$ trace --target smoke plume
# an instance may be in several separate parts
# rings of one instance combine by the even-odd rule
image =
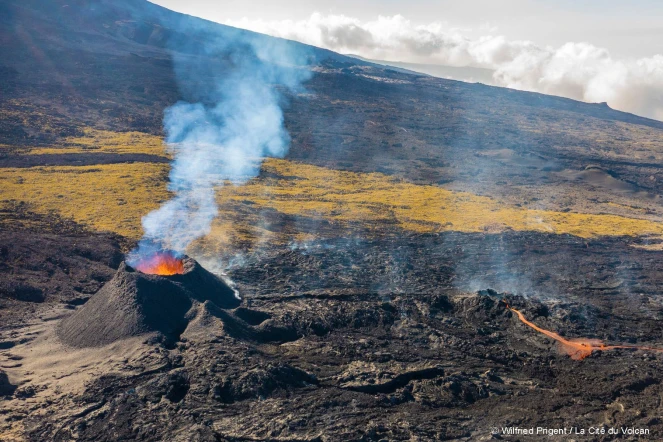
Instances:
[[[371,22],[341,15],[324,15],[315,13],[305,20],[266,21],[245,19],[228,23],[236,26],[299,41],[344,53],[350,53],[373,59],[463,67],[487,68],[494,71],[492,84],[512,88],[562,96],[589,102],[606,102],[613,108],[656,119],[663,120],[663,54],[634,60],[615,59],[607,50],[588,43],[567,43],[558,48],[544,47],[529,41],[511,41],[502,36],[487,35],[476,38],[466,38],[463,30],[438,22],[418,26],[399,15],[388,17],[381,16]]]
[[[290,139],[283,125],[283,114],[280,106],[283,98],[279,90],[298,90],[311,73],[304,67],[307,54],[302,45],[231,29],[222,35],[212,36],[205,34],[198,40],[194,37],[173,43],[173,60],[179,88],[186,100],[178,102],[166,110],[163,122],[166,140],[173,155],[169,180],[169,190],[174,193],[174,197],[143,218],[144,237],[133,254],[136,258],[152,253],[156,249],[167,249],[183,253],[192,241],[207,234],[218,211],[215,199],[215,188],[231,183],[240,184],[258,175],[262,157],[282,157],[287,153]],[[205,32],[205,29],[186,29],[181,33],[188,35]]]

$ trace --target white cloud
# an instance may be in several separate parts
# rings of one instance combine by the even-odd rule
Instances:
[[[370,22],[342,15],[324,15],[315,13],[305,20],[266,21],[245,19],[225,23],[230,25],[299,41],[339,52],[356,54],[368,58],[416,63],[482,67],[494,70],[494,83],[502,86],[557,95],[590,102],[607,102],[613,108],[663,120],[663,54],[636,60],[622,60],[613,58],[607,50],[588,43],[567,43],[558,48],[544,47],[529,41],[511,41],[502,36],[488,35],[476,38],[467,38],[467,29],[455,28],[444,22],[435,22],[425,25],[416,25],[401,15],[387,17],[381,16]],[[494,32],[490,25],[484,24],[478,29],[487,32]]]

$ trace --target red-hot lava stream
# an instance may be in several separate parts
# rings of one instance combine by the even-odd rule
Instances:
[[[594,351],[604,351],[616,349],[627,349],[642,350],[658,352],[663,352],[663,348],[656,348],[643,346],[629,345],[607,345],[597,339],[588,339],[582,338],[570,340],[566,339],[554,332],[542,328],[527,320],[521,312],[513,308],[504,300],[506,307],[517,315],[521,322],[541,333],[559,342],[561,350],[575,360],[581,360],[589,356]]]

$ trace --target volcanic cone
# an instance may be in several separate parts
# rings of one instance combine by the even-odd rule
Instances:
[[[168,342],[175,341],[187,326],[189,319],[187,313],[200,303],[208,301],[220,308],[236,308],[240,303],[233,290],[219,278],[206,270],[191,258],[184,257],[182,261],[184,268],[184,273],[166,276],[142,273],[123,262],[112,279],[107,283],[79,310],[58,324],[57,334],[65,344],[77,347],[88,347],[105,345],[123,339],[144,334],[156,333]]]

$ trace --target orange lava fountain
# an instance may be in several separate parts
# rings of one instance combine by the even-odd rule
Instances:
[[[184,265],[182,260],[177,258],[172,254],[168,252],[158,252],[148,258],[143,259],[135,265],[136,269],[143,273],[166,276],[184,273]]]
[[[663,352],[663,348],[656,348],[643,346],[627,345],[607,345],[597,339],[585,339],[583,338],[570,340],[566,339],[554,332],[542,328],[527,320],[521,312],[511,307],[505,300],[506,308],[514,312],[523,323],[537,331],[557,341],[560,345],[560,350],[575,360],[581,360],[591,355],[592,351],[604,351],[616,349],[627,349],[644,350],[656,352]]]

